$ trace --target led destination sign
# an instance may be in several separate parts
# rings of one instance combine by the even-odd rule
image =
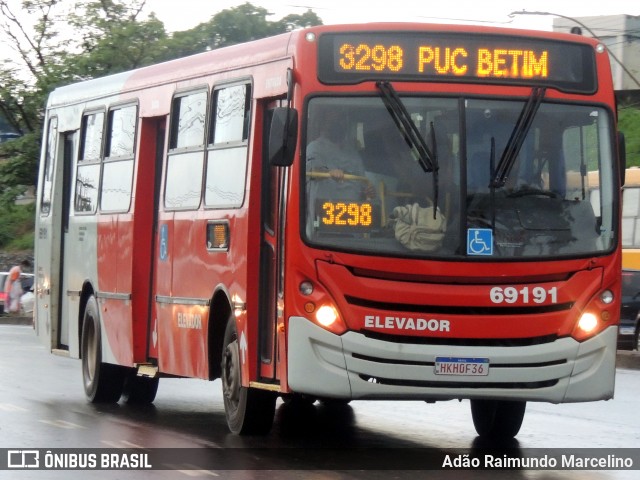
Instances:
[[[318,228],[323,231],[344,231],[359,230],[366,231],[371,229],[375,225],[380,225],[380,215],[379,208],[368,202],[347,201],[317,200],[316,210],[320,213]]]
[[[550,86],[564,91],[584,93],[592,93],[596,91],[594,49],[588,45],[539,39],[507,36],[440,33],[392,32],[377,33],[364,32],[344,34],[323,34],[319,41],[319,78],[323,83],[334,84],[339,83],[354,84],[369,80],[446,81],[540,85]]]

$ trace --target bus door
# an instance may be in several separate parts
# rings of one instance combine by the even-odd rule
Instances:
[[[168,228],[166,223],[160,226],[159,210],[162,172],[165,145],[166,125],[166,116],[156,118],[143,118],[141,135],[144,136],[144,143],[147,147],[145,158],[149,162],[153,162],[153,167],[146,170],[153,173],[152,178],[146,178],[147,183],[153,186],[153,192],[149,197],[153,200],[153,205],[147,206],[153,213],[152,224],[150,230],[152,234],[150,238],[148,280],[151,286],[147,297],[149,315],[144,319],[148,322],[144,329],[147,333],[146,349],[148,358],[158,359],[158,335],[156,294],[170,295],[171,264],[168,260]]]
[[[269,109],[265,111],[263,136],[262,195],[261,203],[262,207],[262,215],[260,265],[260,293],[259,346],[259,372],[262,380],[273,380],[277,378],[277,367],[276,363],[278,346],[277,324],[283,323],[284,261],[284,238],[287,173],[285,168],[270,165],[267,152],[269,133],[273,111]]]
[[[69,318],[66,294],[67,289],[65,264],[66,242],[69,231],[69,221],[71,198],[71,189],[72,166],[77,134],[75,131],[58,134],[57,127],[57,119],[53,118],[50,122],[41,196],[38,236],[36,241],[38,253],[36,302],[38,336],[46,337],[52,350],[69,351]]]
[[[73,258],[74,252],[68,252],[68,244],[67,240],[69,233],[69,224],[71,204],[71,184],[73,157],[76,150],[77,132],[68,132],[63,135],[64,148],[63,153],[63,174],[61,220],[60,250],[61,254],[59,263],[60,267],[59,275],[59,279],[56,283],[61,286],[58,292],[58,313],[60,320],[60,326],[58,340],[58,348],[68,349],[69,341],[69,316],[68,301],[66,301],[66,295],[68,284],[67,271],[64,267],[65,263],[65,258]]]

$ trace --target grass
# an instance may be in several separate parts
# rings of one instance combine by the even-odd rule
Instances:
[[[640,110],[630,107],[624,108],[625,107],[619,109],[619,120],[618,129],[625,134],[627,167],[636,166],[640,166]]]
[[[34,228],[35,204],[25,205],[13,205],[7,206],[6,204],[0,207],[0,250],[7,251],[16,251],[33,250],[34,244]]]

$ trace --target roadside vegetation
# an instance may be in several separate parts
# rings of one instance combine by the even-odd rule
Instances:
[[[248,3],[222,11],[190,30],[169,33],[153,13],[147,15],[142,12],[154,8],[152,0],[10,0],[0,0],[0,42],[3,46],[0,56],[0,116],[4,121],[3,127],[22,134],[20,138],[0,144],[0,250],[30,249],[33,245],[33,206],[17,206],[14,201],[29,187],[36,185],[42,132],[43,114],[47,96],[56,87],[86,79],[99,77],[217,48],[274,35],[302,27],[322,24],[321,20],[311,9],[301,15],[293,14],[276,21],[270,21],[268,10]],[[640,108],[632,103],[619,107],[619,126],[626,139],[627,166],[640,166]],[[68,36],[69,27],[73,29],[73,37]]]
[[[623,132],[625,136],[626,149],[627,167],[640,167],[640,109],[632,106],[622,106],[619,110],[619,130]]]
[[[297,28],[322,24],[321,20],[311,9],[300,15],[292,14],[276,21],[270,21],[268,10],[248,3],[222,11],[190,30],[170,33],[155,15],[144,13],[153,9],[153,0],[0,0],[0,113],[3,129],[19,133],[21,137],[0,144],[0,250],[33,249],[34,206],[15,206],[15,200],[31,186],[36,186],[44,109],[48,94],[58,86],[120,72],[188,55],[286,32]]]
[[[29,251],[33,250],[34,242],[34,224],[35,204],[27,205],[13,205],[10,209],[4,208],[0,209],[0,250],[9,252],[18,251]]]

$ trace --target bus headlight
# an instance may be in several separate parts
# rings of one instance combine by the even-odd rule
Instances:
[[[582,331],[587,334],[591,333],[591,332],[597,328],[598,324],[598,318],[594,314],[589,312],[585,312],[581,317],[577,324],[578,329]]]
[[[336,310],[332,306],[324,305],[317,309],[315,316],[317,322],[321,325],[325,327],[329,327],[337,321],[338,317]]]
[[[318,308],[313,316],[316,323],[323,328],[335,334],[340,335],[344,333],[347,329],[336,308],[332,305],[324,304]]]
[[[610,290],[606,289],[592,299],[585,309],[576,323],[571,336],[576,340],[580,342],[596,335],[617,322],[617,317],[614,313],[616,310],[616,299],[614,293]]]
[[[600,298],[603,303],[607,305],[611,304],[614,300],[614,295],[612,291],[610,290],[606,290],[601,293]]]

